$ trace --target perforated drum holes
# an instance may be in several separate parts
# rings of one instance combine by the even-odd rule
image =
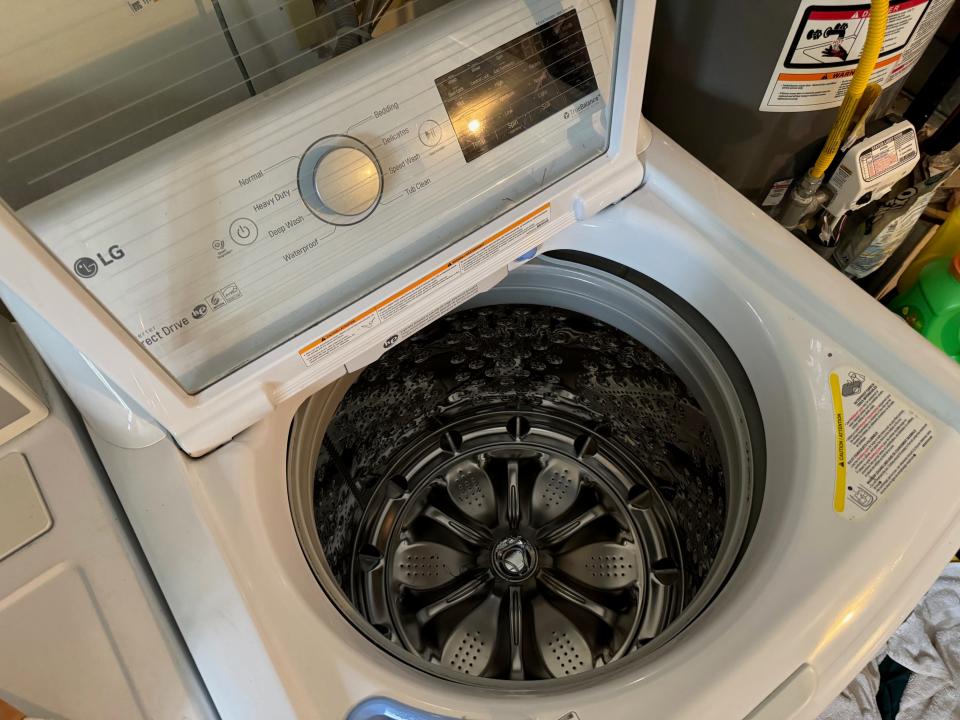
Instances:
[[[369,635],[425,669],[443,675],[513,681],[567,678],[597,670],[654,645],[691,604],[717,556],[726,522],[726,482],[719,448],[698,402],[665,362],[638,341],[597,320],[570,311],[538,306],[488,306],[444,317],[366,368],[346,393],[328,427],[311,495],[322,499],[350,479],[358,479],[360,513],[344,528],[344,515],[314,513],[316,535],[344,593],[371,629]],[[340,537],[352,538],[354,557],[326,555]]]

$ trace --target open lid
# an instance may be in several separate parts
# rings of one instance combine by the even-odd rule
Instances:
[[[549,235],[619,199],[641,183],[639,153],[648,137],[640,113],[653,9],[653,0],[611,6],[608,0],[406,0],[296,0],[287,3],[192,0],[92,0],[66,9],[51,1],[25,4],[7,16],[7,65],[21,69],[17,81],[0,87],[0,194],[8,207],[0,207],[0,279],[3,292],[34,310],[114,385],[196,455],[222,443],[308,385],[359,366],[499,279],[513,260],[532,254]]]

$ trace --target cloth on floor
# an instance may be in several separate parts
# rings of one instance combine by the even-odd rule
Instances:
[[[817,720],[881,720],[877,699],[880,680],[879,661],[883,658],[882,654],[870,662],[861,672],[827,708]]]
[[[931,720],[960,719],[960,564],[952,563],[943,573],[912,614],[887,643],[887,654],[913,673],[904,691],[897,720]]]
[[[885,654],[911,672],[901,698],[896,720],[960,720],[960,609],[960,563],[953,563],[947,567],[913,612],[888,641],[882,654],[873,660],[820,716],[818,720],[881,720],[881,715],[877,700],[880,680],[879,663]]]

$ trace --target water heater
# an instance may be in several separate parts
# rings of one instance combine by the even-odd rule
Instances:
[[[792,0],[760,3],[749,0],[670,0],[658,3],[644,105],[644,115],[753,202],[775,205],[792,179],[804,173],[819,152],[859,58],[869,22],[869,0]],[[884,45],[871,80],[884,87],[872,115],[882,114],[891,104],[952,5],[954,0],[892,0]]]

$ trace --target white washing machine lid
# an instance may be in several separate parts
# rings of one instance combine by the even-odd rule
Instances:
[[[17,209],[0,205],[0,280],[4,297],[28,306],[83,356],[124,404],[131,399],[174,436],[186,451],[198,455],[228,440],[296,392],[361,366],[445,312],[496,282],[516,259],[532,254],[547,237],[625,196],[643,180],[639,154],[650,138],[640,111],[654,6],[653,0],[622,3],[616,19],[607,0],[501,0],[485,4],[461,0],[332,60]],[[10,191],[13,205],[87,157],[67,161],[44,172],[42,163]],[[9,167],[69,145],[71,135],[87,129],[80,123],[66,134],[18,151],[3,147]],[[0,134],[29,126],[38,116],[27,114],[0,129]],[[129,138],[117,134],[95,147],[114,148]]]

